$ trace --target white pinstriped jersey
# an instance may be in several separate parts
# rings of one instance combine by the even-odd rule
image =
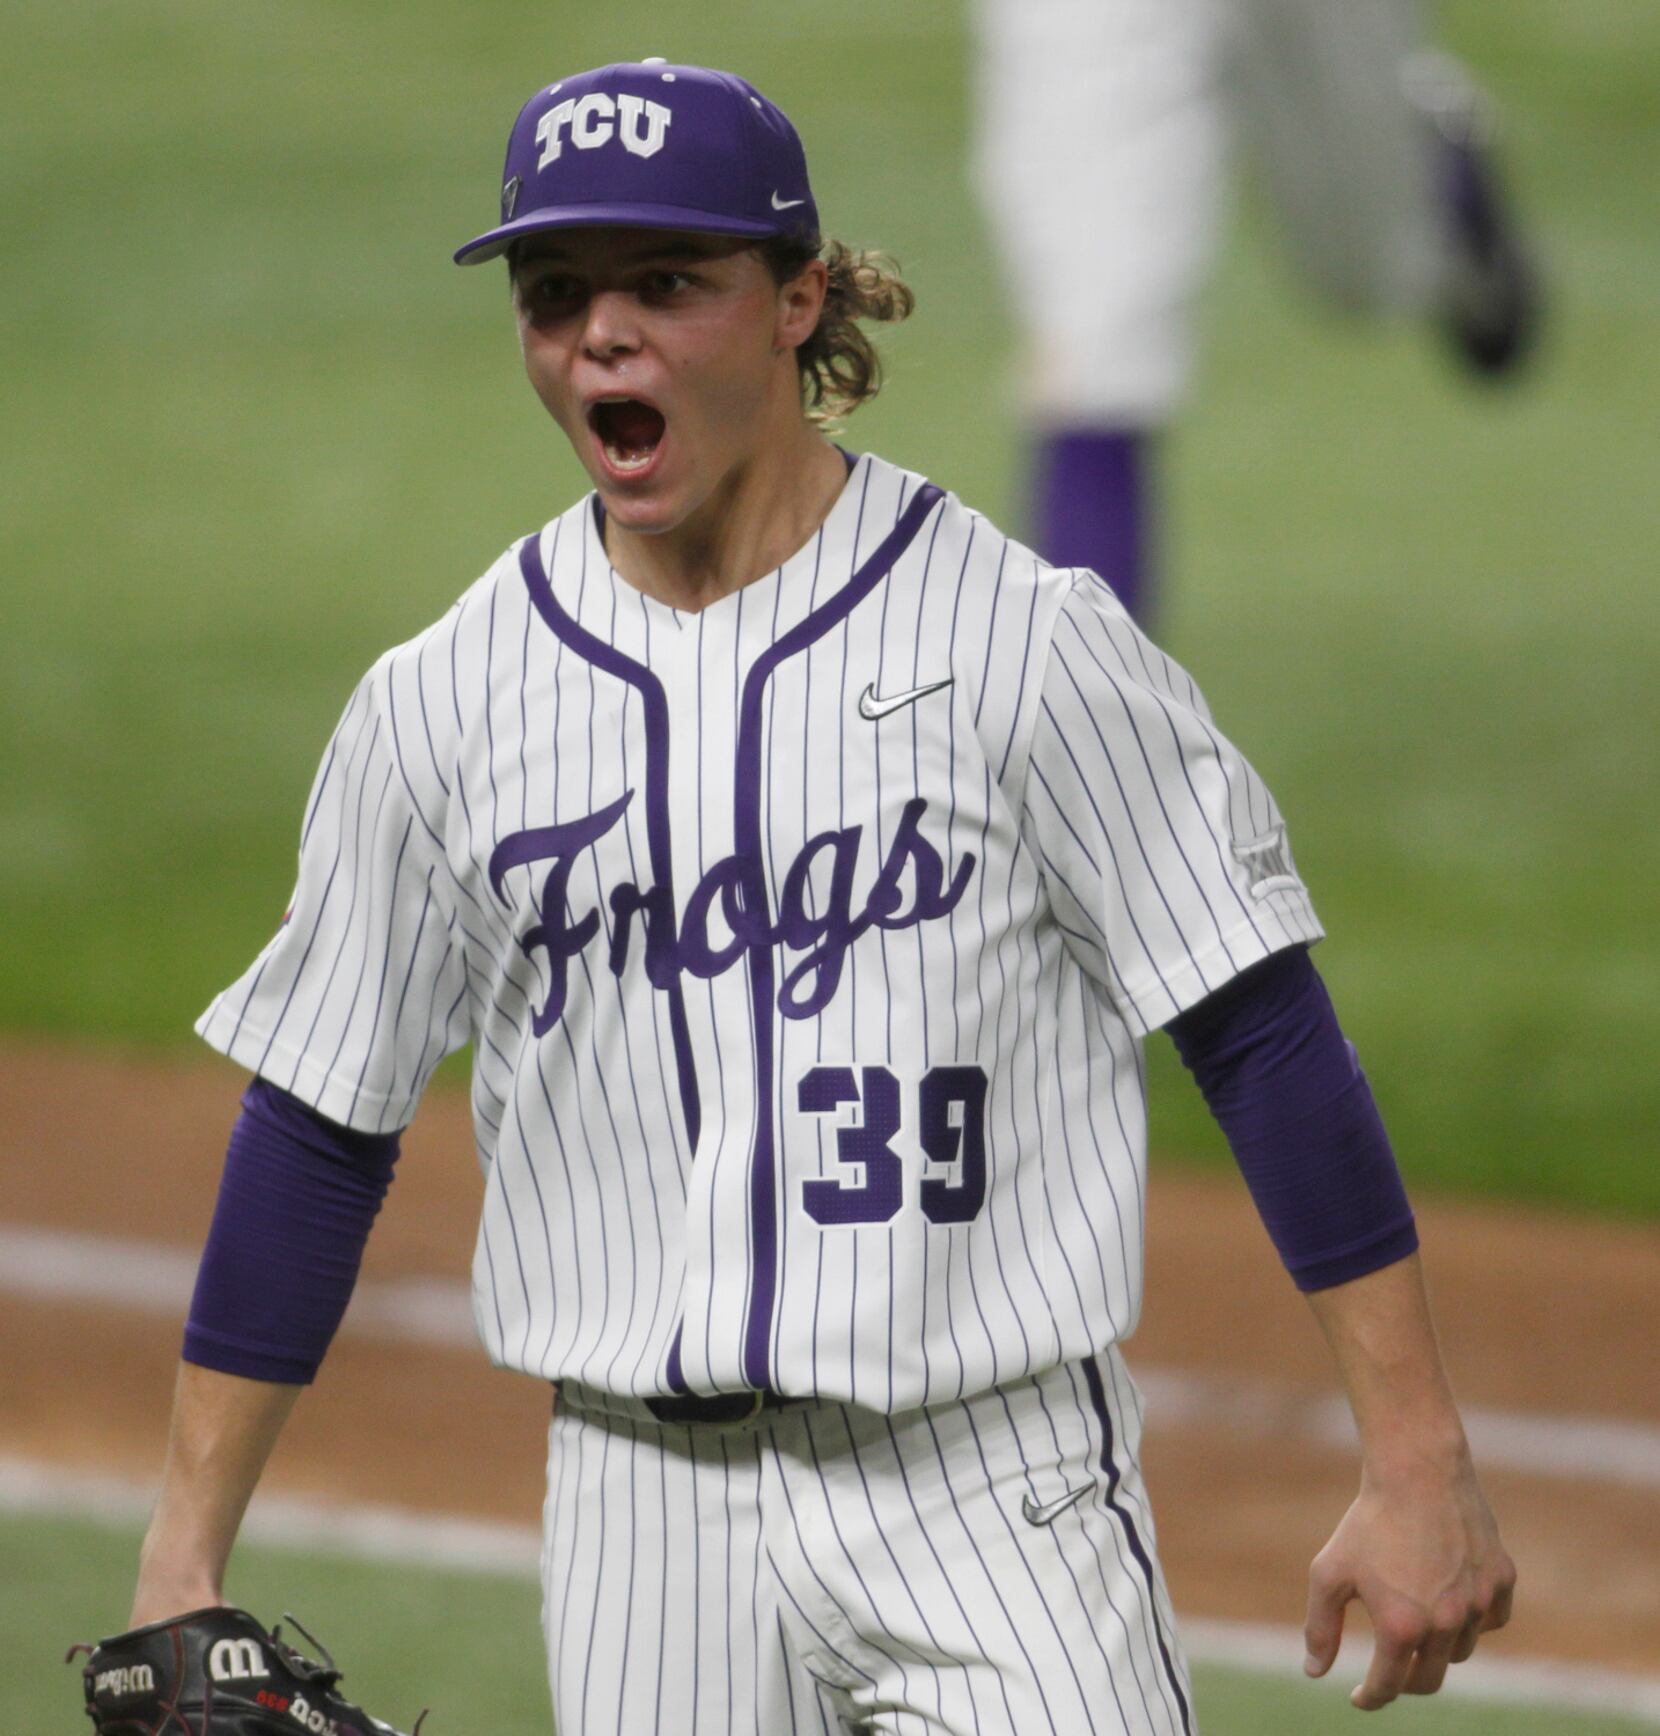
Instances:
[[[487,1183],[473,1281],[479,1332],[498,1363],[630,1395],[772,1386],[892,1411],[973,1392],[1101,1349],[1133,1328],[1140,1293],[1146,1114],[1139,1039],[1255,961],[1320,934],[1268,790],[1214,726],[1193,682],[1145,639],[1093,575],[1051,568],[917,475],[865,456],[816,536],[778,570],[697,613],[680,613],[634,590],[609,568],[593,496],[505,554],[439,623],[377,662],[347,707],[312,790],[293,906],[278,935],[197,1026],[208,1042],[346,1125],[377,1132],[405,1124],[441,1056],[471,1040],[477,1144]]]

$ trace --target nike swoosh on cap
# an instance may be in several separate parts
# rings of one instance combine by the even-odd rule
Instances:
[[[1041,1506],[1034,1502],[1029,1492],[1024,1496],[1022,1502],[1022,1513],[1027,1522],[1035,1526],[1049,1525],[1061,1513],[1079,1501],[1093,1490],[1094,1483],[1087,1483]]]
[[[955,678],[946,678],[938,681],[880,699],[875,694],[874,683],[868,684],[859,697],[858,704],[859,715],[868,721],[875,721],[930,694],[951,686]]]
[[[771,196],[772,208],[776,211],[783,211],[804,204],[805,198],[786,200],[781,200],[778,193],[775,189]]]

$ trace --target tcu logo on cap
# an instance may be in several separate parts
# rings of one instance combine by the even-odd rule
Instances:
[[[597,91],[579,99],[568,99],[543,114],[537,125],[534,138],[543,148],[537,165],[540,170],[562,155],[562,134],[568,126],[570,141],[577,149],[588,150],[600,148],[619,136],[629,153],[648,158],[661,150],[672,113],[666,106],[629,93],[615,97]]]

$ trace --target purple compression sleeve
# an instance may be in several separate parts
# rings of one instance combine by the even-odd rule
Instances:
[[[1413,1214],[1368,1082],[1340,1028],[1326,988],[1304,947],[1273,954],[1167,1025],[1183,1062],[1193,1073],[1238,1162],[1268,1233],[1300,1290],[1318,1290],[1358,1278],[1407,1256],[1418,1246]]]
[[[277,1087],[257,1077],[244,1094],[241,1114],[231,1134],[215,1212],[201,1261],[184,1338],[183,1359],[218,1371],[271,1382],[306,1384],[313,1380],[352,1293],[368,1234],[391,1179],[399,1135],[365,1135],[329,1122]]]

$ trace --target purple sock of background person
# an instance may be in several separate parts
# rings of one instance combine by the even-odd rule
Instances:
[[[1135,431],[1066,428],[1051,430],[1036,443],[1033,464],[1033,538],[1036,551],[1053,564],[1088,568],[1101,576],[1135,620],[1145,622],[1151,601],[1148,478],[1151,436]]]

